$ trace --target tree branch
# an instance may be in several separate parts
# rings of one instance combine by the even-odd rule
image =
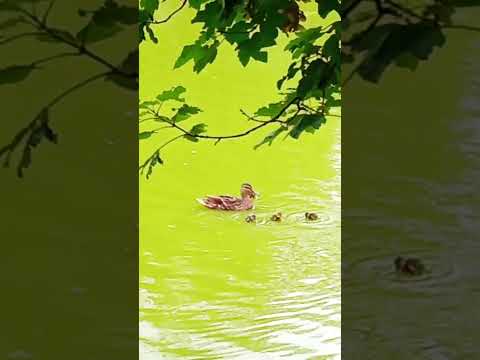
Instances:
[[[38,118],[37,116],[23,128],[17,133],[11,142],[0,149],[0,158],[5,156],[4,167],[8,167],[10,162],[11,157],[13,153],[27,135],[30,134],[30,135],[35,131]],[[96,80],[109,74],[109,72],[98,74],[82,81],[69,88],[57,96],[48,103],[43,109],[48,109],[52,107],[62,99],[73,92]]]
[[[291,105],[299,101],[300,100],[297,96],[290,101],[282,108],[278,114],[271,119],[260,123],[260,124],[245,131],[237,134],[222,136],[214,136],[197,134],[193,134],[181,127],[176,124],[176,123],[164,120],[164,121],[183,133],[185,135],[201,139],[221,140],[228,139],[238,138],[246,136],[253,132],[258,130],[270,124],[278,122],[284,123],[281,121],[279,119]]]
[[[87,49],[84,45],[81,45],[60,36],[56,33],[44,23],[35,15],[23,9],[19,8],[19,11],[24,14],[33,21],[35,27],[39,30],[41,30],[46,33],[51,37],[57,40],[62,43],[66,44],[74,48],[79,51],[79,53],[84,55],[101,64],[110,69],[112,72],[120,74],[128,78],[133,78],[139,75],[135,73],[130,74],[123,71],[116,66]]]
[[[168,22],[169,20],[184,8],[187,3],[187,0],[183,0],[179,8],[178,8],[165,18],[166,19],[161,20],[148,22],[150,24],[160,24]]]
[[[154,152],[149,158],[147,158],[143,164],[139,166],[139,170],[141,174],[144,170],[147,165],[158,155],[160,150],[161,150],[166,146],[175,141],[183,137],[185,135],[181,134],[183,135],[179,135],[169,140],[158,148]]]
[[[42,23],[47,24],[48,17],[56,1],[57,0],[51,0],[46,11],[45,12],[42,19]]]

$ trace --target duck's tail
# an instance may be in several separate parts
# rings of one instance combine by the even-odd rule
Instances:
[[[196,201],[201,204],[201,205],[206,206],[207,202],[206,204],[206,199],[202,198],[197,198]]]

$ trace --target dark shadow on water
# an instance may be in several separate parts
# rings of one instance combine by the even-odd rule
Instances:
[[[138,112],[137,70],[138,17],[137,2],[88,0],[77,4],[59,1],[1,0],[0,5],[0,94],[1,102],[0,159],[1,237],[3,245],[0,272],[3,305],[0,317],[4,330],[0,339],[0,359],[135,359],[138,355],[138,178],[137,116]]]

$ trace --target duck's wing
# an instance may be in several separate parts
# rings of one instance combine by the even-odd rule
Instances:
[[[197,199],[202,205],[206,207],[211,209],[228,210],[234,210],[238,208],[241,204],[242,200],[231,196],[223,195],[221,196],[208,196],[201,199]]]
[[[222,195],[217,197],[221,199],[224,201],[237,201],[241,200],[232,196],[226,195]]]

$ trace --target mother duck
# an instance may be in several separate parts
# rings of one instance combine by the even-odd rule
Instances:
[[[254,191],[252,186],[248,183],[242,184],[240,191],[241,198],[226,195],[214,196],[208,196],[204,198],[197,199],[198,202],[204,206],[210,209],[233,211],[239,211],[252,209],[254,205],[254,202],[258,194]]]

